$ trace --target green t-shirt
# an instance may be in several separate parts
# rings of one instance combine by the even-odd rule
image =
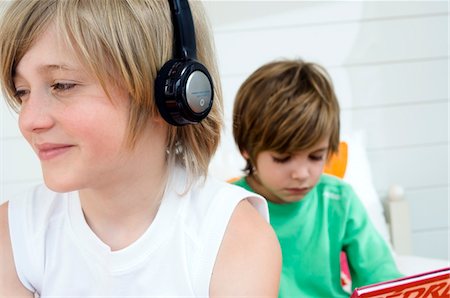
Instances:
[[[271,224],[277,235],[282,249],[283,261],[279,297],[309,297],[320,298],[349,297],[349,293],[345,292],[341,286],[340,275],[340,257],[341,251],[346,251],[352,280],[352,288],[401,277],[386,243],[376,230],[370,221],[364,207],[350,186],[338,178],[324,174],[314,188],[303,199],[298,202],[286,204],[275,204],[268,201],[269,211]],[[253,192],[253,190],[243,178],[233,183]]]

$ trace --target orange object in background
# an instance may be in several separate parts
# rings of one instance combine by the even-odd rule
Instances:
[[[241,179],[241,176],[237,176],[239,177],[234,177],[227,180],[226,181],[226,182],[231,183],[233,183]]]
[[[332,155],[325,166],[324,171],[325,173],[336,176],[340,178],[343,178],[345,174],[348,158],[348,147],[346,142],[341,141],[339,145],[338,151],[337,153]]]

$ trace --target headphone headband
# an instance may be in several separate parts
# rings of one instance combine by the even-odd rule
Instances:
[[[210,75],[206,67],[196,60],[196,41],[194,24],[189,4],[187,0],[169,0],[169,4],[171,11],[171,17],[173,25],[174,43],[173,58],[165,63],[159,71],[155,81],[155,98],[158,109],[162,117],[170,124],[177,126],[198,123],[207,117],[212,107],[214,95],[212,80]]]
[[[174,33],[174,58],[187,59],[196,59],[196,42],[195,31],[191,11],[187,0],[169,0],[169,4],[171,9],[172,20]]]

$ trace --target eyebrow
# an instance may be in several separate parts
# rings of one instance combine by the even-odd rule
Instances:
[[[38,68],[39,73],[40,72],[53,71],[61,70],[68,71],[72,71],[76,70],[74,68],[64,64],[59,65],[55,64],[52,64],[48,65],[43,65]]]
[[[77,69],[65,64],[44,64],[46,65],[42,65],[38,66],[37,71],[38,73],[45,74],[50,72],[50,73],[63,70],[61,71],[73,72],[77,70]],[[13,76],[13,79],[18,77],[22,77],[21,72],[16,70]]]

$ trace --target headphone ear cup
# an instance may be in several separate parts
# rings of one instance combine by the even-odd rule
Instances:
[[[172,120],[172,118],[166,105],[170,104],[171,105],[176,105],[175,101],[166,100],[166,98],[174,97],[175,92],[173,84],[168,83],[169,74],[176,60],[168,60],[159,71],[155,80],[155,100],[159,111],[164,120],[172,125],[176,125],[176,122]]]
[[[179,126],[198,123],[205,118],[211,110],[214,96],[213,89],[212,80],[206,68],[200,63],[194,60],[182,60],[172,59],[165,63],[158,73],[155,82],[155,98],[158,109],[162,117],[169,123],[173,125]]]

